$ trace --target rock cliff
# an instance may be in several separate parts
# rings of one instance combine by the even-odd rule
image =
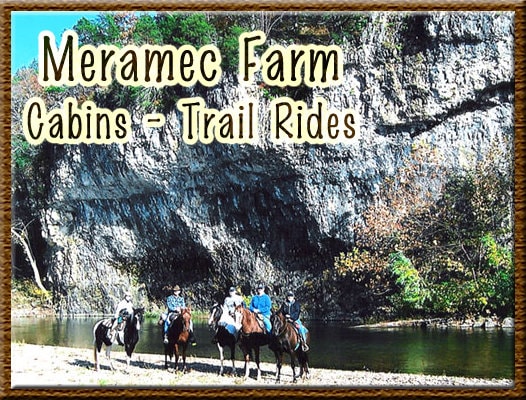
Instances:
[[[111,312],[123,291],[131,286],[137,303],[154,303],[163,298],[162,285],[177,283],[184,287],[188,300],[197,308],[206,308],[233,283],[249,295],[257,282],[265,282],[276,300],[289,288],[298,292],[298,297],[310,307],[313,300],[304,292],[304,283],[331,266],[336,255],[353,247],[353,227],[385,179],[394,175],[413,145],[424,142],[437,147],[449,168],[459,168],[470,157],[484,154],[490,143],[513,135],[514,55],[513,13],[441,13],[402,15],[373,12],[356,45],[344,45],[344,84],[306,91],[303,101],[322,96],[336,109],[353,108],[361,115],[361,140],[349,145],[279,145],[268,140],[268,96],[256,85],[241,87],[234,76],[225,75],[219,84],[201,94],[209,107],[223,109],[246,97],[257,98],[262,133],[257,144],[231,145],[217,143],[188,145],[181,140],[181,113],[175,109],[166,114],[167,123],[160,129],[144,129],[141,124],[142,112],[135,106],[133,139],[127,144],[63,146],[55,148],[47,208],[41,211],[42,234],[46,242],[47,285],[52,287],[57,311],[68,313]]]

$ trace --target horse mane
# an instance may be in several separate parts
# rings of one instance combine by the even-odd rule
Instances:
[[[236,306],[235,311],[242,313],[242,319],[241,323],[242,327],[241,329],[244,333],[264,333],[264,329],[260,325],[257,319],[256,314],[245,307],[241,303],[241,305]],[[252,330],[247,332],[245,330],[245,326]],[[252,331],[253,327],[256,327],[256,331]]]

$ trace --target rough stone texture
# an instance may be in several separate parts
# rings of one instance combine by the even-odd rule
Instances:
[[[137,304],[160,299],[162,285],[178,283],[184,287],[188,298],[196,307],[206,307],[231,284],[239,285],[247,295],[258,281],[266,282],[276,298],[289,288],[302,294],[304,282],[332,264],[334,255],[353,246],[352,224],[357,221],[386,177],[392,176],[414,144],[425,142],[437,147],[450,167],[455,169],[487,150],[490,141],[513,137],[514,36],[513,13],[447,13],[415,14],[410,20],[375,12],[358,45],[345,48],[345,79],[343,85],[313,91],[312,95],[324,97],[334,109],[353,108],[361,115],[361,140],[351,145],[275,145],[268,138],[270,132],[261,132],[257,145],[186,145],[181,138],[181,114],[175,111],[167,115],[167,123],[162,129],[144,130],[140,123],[142,115],[134,113],[136,128],[131,142],[123,145],[95,146],[66,146],[55,151],[49,207],[42,211],[43,233],[48,245],[46,278],[52,285],[58,311],[70,313],[110,312],[125,288],[132,286]],[[268,101],[255,84],[248,88],[239,87],[234,78],[225,81],[207,92],[205,100],[210,108],[224,109],[243,98],[254,97],[259,103],[259,126],[268,127]]]

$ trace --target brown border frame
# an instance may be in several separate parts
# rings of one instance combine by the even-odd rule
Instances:
[[[425,398],[440,397],[484,397],[505,398],[526,397],[524,344],[525,334],[525,276],[524,255],[525,243],[524,228],[525,206],[525,118],[524,109],[526,92],[525,77],[525,20],[526,0],[489,1],[485,0],[394,1],[382,0],[355,1],[327,0],[288,0],[281,2],[274,0],[188,0],[184,1],[166,0],[149,1],[145,0],[88,1],[84,0],[1,0],[0,9],[0,98],[0,239],[0,398],[46,398],[50,397],[101,398],[134,397],[164,398],[176,396],[204,398],[219,397],[244,398],[281,397],[292,398],[401,397]],[[515,341],[515,386],[510,389],[451,389],[447,388],[417,389],[372,389],[334,388],[262,389],[227,388],[121,389],[92,389],[88,388],[70,389],[11,389],[10,318],[10,288],[11,254],[10,227],[11,222],[10,125],[10,85],[11,11],[83,11],[150,10],[155,11],[178,10],[198,11],[211,9],[225,11],[272,11],[277,10],[292,11],[515,11],[515,190],[514,194],[515,214],[515,264],[516,268]]]

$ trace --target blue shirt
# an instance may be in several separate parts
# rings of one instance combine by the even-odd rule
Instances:
[[[271,311],[271,301],[270,297],[266,294],[261,294],[263,295],[257,295],[253,296],[250,305],[250,310],[253,311],[256,309],[258,309],[260,313],[267,317],[270,317]]]
[[[174,311],[179,308],[184,308],[185,306],[185,302],[184,298],[180,296],[170,295],[167,299],[166,301],[167,305],[169,311]]]

